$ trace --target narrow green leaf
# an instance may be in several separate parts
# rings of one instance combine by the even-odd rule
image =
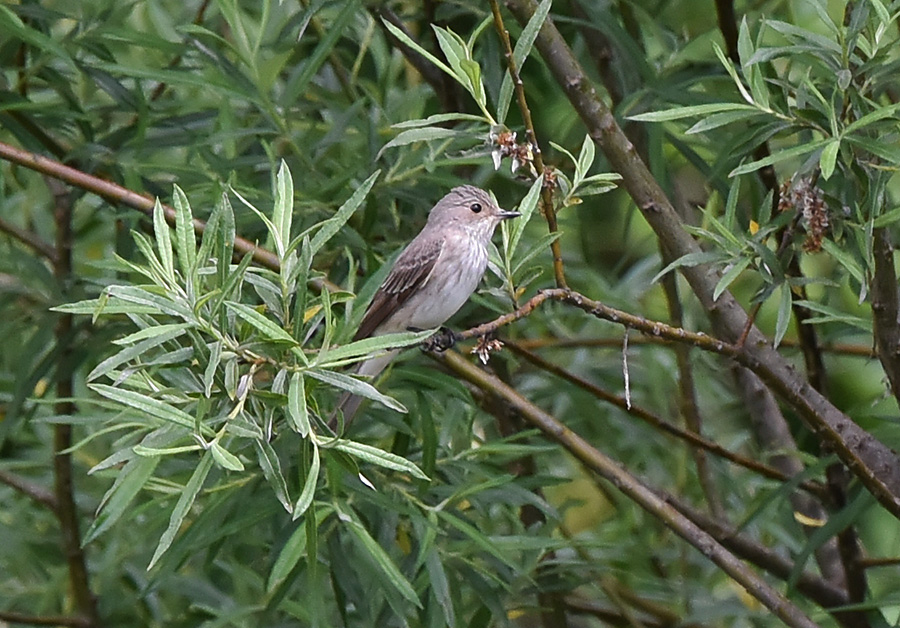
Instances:
[[[865,282],[865,275],[857,260],[847,253],[831,240],[826,238],[822,241],[823,249],[843,266],[857,282],[861,284]]]
[[[203,445],[197,444],[185,445],[185,446],[161,448],[149,447],[142,445],[136,445],[131,449],[136,455],[145,457],[174,455],[201,450]]]
[[[215,374],[221,361],[223,346],[222,341],[216,341],[210,345],[210,355],[209,360],[203,374],[204,392],[205,397],[210,398],[215,379]]]
[[[169,282],[175,283],[174,264],[174,257],[169,227],[166,222],[164,210],[158,198],[156,200],[153,212],[154,233],[160,260],[165,277]]]
[[[645,113],[626,117],[630,120],[644,122],[663,122],[681,119],[689,117],[706,116],[714,113],[741,111],[758,113],[759,109],[749,104],[737,103],[709,103],[711,104],[694,105],[674,108],[669,110]]]
[[[840,138],[835,138],[825,145],[820,156],[820,164],[821,174],[824,180],[828,180],[832,174],[834,170],[838,153],[840,146]]]
[[[370,384],[341,373],[324,370],[312,369],[306,372],[307,375],[341,390],[345,391],[377,401],[383,405],[402,413],[408,412],[403,405],[394,399],[382,394]]]
[[[825,146],[832,139],[817,140],[773,153],[765,158],[742,165],[732,171],[729,176],[736,176],[753,172],[767,166],[795,157],[801,156],[812,152]]]
[[[433,334],[432,329],[419,332],[403,332],[371,337],[356,341],[337,347],[331,348],[325,354],[320,353],[315,364],[323,368],[337,366],[355,358],[390,349],[405,347],[421,343]]]
[[[86,533],[81,545],[86,545],[93,541],[120,519],[123,514],[128,511],[131,503],[137,494],[145,485],[152,475],[161,457],[137,457],[132,459],[120,470],[116,480],[103,499],[103,506]]]
[[[338,439],[329,444],[329,448],[335,449],[382,467],[407,473],[424,480],[430,480],[415,464],[400,456],[363,443],[342,439]]]
[[[179,264],[182,274],[186,282],[192,283],[196,265],[196,244],[191,207],[185,194],[179,186],[175,185],[173,201],[175,212],[175,231],[176,235],[175,250],[178,256]]]
[[[694,266],[716,262],[722,260],[722,254],[714,251],[702,251],[685,255],[675,260],[662,269],[650,282],[655,284],[661,277],[675,269],[685,266]]]
[[[517,69],[520,74],[525,61],[530,54],[535,40],[550,11],[552,0],[542,0],[523,30],[515,46],[513,53],[513,58]],[[514,90],[513,80],[508,72],[504,76],[498,98],[497,112],[497,119],[500,124],[504,123],[511,103]]]
[[[244,304],[229,301],[225,303],[226,307],[257,330],[267,339],[276,342],[281,342],[296,346],[299,344],[293,337],[275,323],[261,314],[251,307]]]
[[[105,359],[90,372],[87,377],[88,382],[108,373],[119,366],[144,355],[144,353],[157,346],[184,334],[185,330],[183,325],[177,325],[153,337],[147,338]]]
[[[361,524],[343,513],[340,519],[359,542],[360,546],[366,551],[385,576],[389,584],[407,600],[417,607],[421,607],[421,603],[412,586],[390,557]]]
[[[294,372],[291,378],[288,390],[288,419],[293,429],[305,438],[309,435],[310,429],[310,425],[306,401],[305,389],[303,375],[299,372]]]
[[[90,384],[89,388],[102,396],[117,402],[127,407],[133,411],[142,412],[153,417],[185,428],[193,432],[195,422],[192,416],[181,410],[162,401],[137,392],[100,384]]]
[[[361,205],[379,176],[381,171],[377,170],[364,181],[353,193],[350,197],[337,211],[334,216],[323,222],[320,228],[310,242],[309,251],[310,257],[314,256],[324,244],[328,242],[346,223],[353,214]]]
[[[147,569],[149,571],[170,546],[201,489],[212,465],[212,455],[208,450],[203,456],[181,493],[180,497],[173,510],[167,528],[162,535]]]
[[[266,584],[266,591],[271,593],[288,577],[302,557],[306,554],[307,536],[306,525],[298,525],[281,550],[273,565]]]
[[[409,37],[401,30],[386,20],[382,19],[382,23],[389,32],[400,41],[420,54],[427,59],[437,67],[450,76],[455,76],[453,70]]]
[[[226,194],[223,194],[220,201],[221,214],[222,218],[219,232],[216,242],[217,276],[217,285],[221,287],[225,286],[233,256],[233,250],[235,238],[235,220],[232,206]]]
[[[376,159],[380,157],[387,149],[399,146],[407,145],[415,142],[435,140],[469,135],[468,132],[448,128],[438,127],[421,127],[405,130],[400,133],[381,148],[377,154]]]
[[[877,217],[873,222],[873,228],[882,228],[893,224],[900,220],[900,207],[894,207]]]
[[[115,285],[108,287],[107,291],[111,297],[138,304],[155,308],[158,314],[160,312],[189,321],[195,321],[193,313],[183,303],[177,302],[167,297],[149,291],[137,286]]]
[[[508,241],[505,252],[505,256],[508,260],[512,259],[527,224],[537,207],[543,183],[543,174],[534,181],[526,195],[520,203],[518,209],[522,215],[510,221],[504,221],[501,226],[511,222],[509,226]]]
[[[436,548],[432,547],[427,553],[425,559],[425,565],[429,580],[431,590],[443,613],[446,626],[457,626],[456,621],[453,600],[447,576],[442,563],[441,563],[439,554]]]
[[[216,439],[210,442],[209,447],[213,459],[217,465],[227,470],[236,471],[244,471],[244,464],[233,454],[220,445],[218,437]]]
[[[440,114],[435,114],[423,119],[408,120],[390,125],[393,129],[407,129],[425,127],[432,127],[443,122],[454,121],[460,121],[483,122],[485,121],[483,116],[461,113],[444,113]]]
[[[317,444],[315,440],[311,438],[312,450],[312,458],[310,467],[307,472],[307,477],[300,495],[296,503],[293,508],[293,520],[296,520],[304,514],[313,502],[320,469],[320,457]]]
[[[276,452],[267,441],[259,439],[254,439],[254,444],[256,448],[258,460],[263,473],[273,490],[276,496],[288,513],[292,513],[293,509],[286,480],[283,474],[280,462]]]
[[[779,346],[787,330],[791,320],[792,291],[788,283],[784,282],[781,286],[780,291],[780,299],[776,322],[776,328],[773,342],[775,349]]]
[[[176,324],[162,324],[150,326],[133,333],[112,341],[111,343],[119,346],[132,344],[145,339],[160,336],[176,330],[185,330],[193,326],[185,322]]]
[[[715,287],[713,295],[713,300],[716,301],[719,297],[751,262],[751,258],[742,258],[736,262],[729,268],[725,271]]]
[[[287,166],[286,162],[282,160],[276,179],[275,194],[272,220],[276,231],[279,255],[283,261],[286,246],[291,240],[291,229],[293,213],[293,193],[294,187],[291,173]]]

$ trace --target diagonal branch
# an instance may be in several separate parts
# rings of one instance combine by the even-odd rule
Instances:
[[[531,423],[543,431],[547,436],[561,445],[587,467],[610,482],[636,504],[657,518],[687,542],[699,550],[786,624],[796,628],[817,628],[816,624],[800,609],[749,568],[711,536],[679,512],[616,462],[598,450],[551,415],[534,405],[505,383],[473,365],[456,352],[450,351],[435,357],[466,380],[504,400]]]

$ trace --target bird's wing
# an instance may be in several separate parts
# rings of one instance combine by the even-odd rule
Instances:
[[[413,294],[427,284],[444,244],[444,238],[435,238],[422,244],[413,241],[398,258],[387,277],[376,293],[363,318],[354,340],[366,338],[408,299]]]

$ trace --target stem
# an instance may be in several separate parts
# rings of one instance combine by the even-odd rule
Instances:
[[[490,0],[494,23],[504,49],[507,66],[514,88],[526,132],[526,139],[532,148],[533,154],[533,163],[536,171],[539,176],[544,173],[544,167],[541,150],[537,140],[531,115],[524,91],[523,83],[517,69],[511,44],[509,34],[505,27],[497,0]],[[559,230],[552,198],[552,190],[550,186],[543,186],[541,190],[541,208],[547,222],[549,233],[555,233]],[[553,265],[556,284],[558,288],[567,288],[559,240],[555,239],[550,245],[553,261]]]

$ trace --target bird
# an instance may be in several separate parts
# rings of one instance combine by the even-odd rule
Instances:
[[[473,185],[463,185],[454,188],[436,203],[429,213],[425,226],[400,254],[370,303],[354,337],[354,341],[374,336],[411,330],[425,330],[440,327],[462,307],[480,283],[488,263],[488,244],[498,224],[502,221],[520,216],[520,212],[501,209],[489,193]],[[400,350],[395,350],[366,360],[357,366],[356,374],[373,378],[386,368]],[[361,397],[347,393],[340,400],[338,408],[343,414],[346,428],[362,401]]]

